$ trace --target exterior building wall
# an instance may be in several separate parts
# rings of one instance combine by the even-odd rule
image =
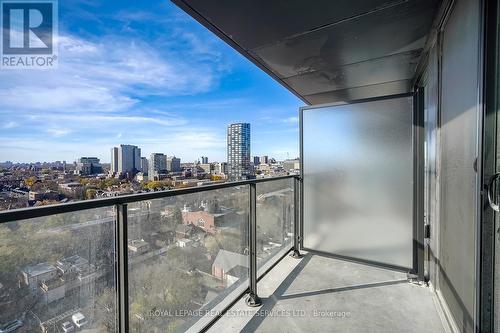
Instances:
[[[62,284],[61,286],[51,289],[43,293],[44,301],[47,303],[51,303],[51,302],[59,300],[65,297],[66,293],[66,288],[65,284]]]
[[[122,174],[130,172],[138,171],[140,168],[140,157],[141,151],[137,146],[129,145],[121,145],[118,149],[118,170],[117,172]]]
[[[34,290],[38,289],[40,283],[51,280],[52,279],[56,277],[57,273],[56,269],[54,267],[54,269],[44,273],[36,275],[31,275],[24,272],[23,271],[23,275],[24,283],[27,285],[33,290]]]
[[[164,154],[160,153],[152,153],[150,157],[149,166],[149,171],[148,173],[149,179],[153,179],[154,176],[167,171],[167,158]]]
[[[139,169],[142,173],[146,173],[147,174],[149,170],[149,163],[146,157],[141,157],[140,162],[141,160],[141,164]]]
[[[221,268],[214,266],[212,266],[212,275],[217,278],[222,279],[224,278],[224,270]]]
[[[117,147],[113,147],[112,149],[111,147],[111,162],[110,171],[113,173],[117,173],[118,171],[118,149]]]
[[[168,171],[169,172],[179,172],[182,170],[181,167],[181,159],[174,156],[167,158],[166,167],[166,168]]]
[[[80,158],[79,158],[77,163],[75,173],[81,175],[90,175],[100,173],[102,172],[102,167],[98,158],[94,157],[82,157]]]

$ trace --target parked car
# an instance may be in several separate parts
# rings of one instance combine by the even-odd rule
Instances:
[[[17,319],[10,322],[0,326],[0,333],[8,333],[13,332],[19,328],[23,325],[23,322],[21,320]]]
[[[72,320],[76,327],[80,328],[86,325],[87,324],[87,320],[85,316],[81,313],[79,312],[72,315]]]
[[[67,321],[61,324],[63,332],[67,333],[70,332],[74,332],[75,328],[73,324],[69,321]]]

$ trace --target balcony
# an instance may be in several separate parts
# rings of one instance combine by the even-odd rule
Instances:
[[[23,332],[59,332],[64,322],[72,322],[72,315],[80,313],[86,318],[86,329],[111,332],[196,332],[201,331],[250,332],[323,330],[330,326],[339,331],[411,331],[446,332],[449,327],[433,292],[408,271],[343,260],[316,251],[304,252],[299,257],[300,227],[300,179],[295,176],[281,177],[125,196],[1,213],[2,267],[2,281],[9,290],[3,294],[1,322],[21,320]]]
[[[384,332],[448,332],[450,329],[437,303],[437,299],[427,287],[408,281],[406,273],[399,272],[337,259],[319,254],[303,253],[304,257],[298,260],[288,256],[281,261],[265,276],[258,282],[258,292],[263,301],[262,307],[254,309],[248,307],[242,298],[218,321],[207,332],[365,332],[369,331]]]
[[[301,174],[123,196],[0,213],[0,323],[21,332],[61,332],[63,325],[91,332],[304,332],[451,332],[498,332],[500,325],[499,233],[500,163],[498,80],[500,18],[497,1],[439,0],[318,2],[314,7],[307,1],[286,2],[173,0],[177,5],[305,102],[299,113]]]
[[[0,305],[0,323],[10,323],[18,320],[23,324],[18,330],[28,332],[59,332],[67,321],[76,326],[72,316],[82,314],[85,322],[82,327],[89,330],[115,332],[168,332],[183,331],[208,325],[232,303],[248,291],[251,282],[255,283],[257,275],[261,276],[291,250],[294,240],[294,222],[297,217],[297,193],[298,179],[295,175],[273,178],[209,185],[200,187],[132,195],[20,210],[2,212],[0,230],[1,279],[3,288]]]

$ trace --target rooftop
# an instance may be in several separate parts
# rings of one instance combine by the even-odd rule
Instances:
[[[39,263],[34,265],[28,266],[22,271],[25,273],[31,276],[37,276],[46,273],[56,270],[56,269],[53,265],[46,262],[42,262],[44,263]]]
[[[213,266],[218,267],[222,269],[226,272],[228,272],[232,269],[238,266],[248,267],[248,258],[247,256],[222,249],[220,249],[214,261]]]

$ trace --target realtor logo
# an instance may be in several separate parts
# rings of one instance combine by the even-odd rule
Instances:
[[[57,59],[56,35],[57,31],[57,2],[50,0],[31,1],[27,0],[3,0],[1,4],[2,53],[1,68],[6,69],[21,68],[25,69],[32,68],[51,68],[55,67]]]

